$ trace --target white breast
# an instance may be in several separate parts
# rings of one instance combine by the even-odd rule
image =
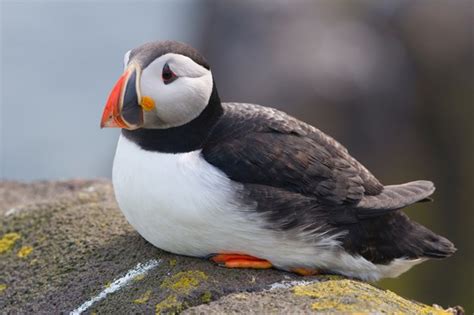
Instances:
[[[192,256],[204,256],[215,253],[242,253],[269,260],[275,266],[285,269],[300,267],[322,268],[350,276],[373,280],[390,274],[393,270],[387,266],[382,269],[361,257],[349,255],[342,250],[336,236],[314,235],[310,242],[306,236],[295,231],[274,231],[262,227],[264,220],[253,209],[257,205],[243,205],[237,198],[238,190],[243,188],[237,183],[232,181],[221,171],[205,161],[200,151],[174,154],[145,151],[121,135],[118,144],[113,167],[113,182],[115,194],[120,208],[131,225],[148,241],[157,247],[174,253]]]
[[[113,168],[113,181],[116,197],[120,207],[127,219],[142,236],[157,247],[180,254],[203,256],[221,250],[226,242],[222,237],[227,235],[227,224],[239,219],[230,212],[233,205],[235,187],[225,175],[202,158],[200,151],[176,154],[152,152],[143,150],[123,136],[120,136]]]

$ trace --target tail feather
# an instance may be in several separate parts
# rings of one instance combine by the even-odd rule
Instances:
[[[431,201],[429,197],[436,190],[434,185],[431,181],[419,180],[399,185],[393,185],[385,186],[383,190],[380,194],[372,196],[368,195],[364,196],[357,205],[358,215],[359,218],[368,218],[385,214],[385,213],[403,208],[417,202]]]
[[[420,256],[425,257],[439,259],[446,258],[454,254],[457,250],[453,243],[444,237],[436,234],[423,226],[419,225],[421,227],[417,228],[424,231],[424,236],[421,240],[420,248],[423,250]]]
[[[437,234],[426,227],[412,220],[402,211],[394,211],[384,216],[380,216],[365,220],[360,220],[358,224],[346,225],[345,228],[349,231],[343,245],[347,250],[360,255],[372,262],[378,264],[388,264],[395,259],[406,259],[411,260],[428,258],[441,259],[453,255],[456,251],[454,244],[444,237]]]

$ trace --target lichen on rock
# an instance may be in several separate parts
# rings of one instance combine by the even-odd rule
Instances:
[[[193,291],[197,289],[202,282],[207,280],[208,276],[203,271],[195,270],[188,270],[179,272],[163,280],[159,288],[173,292],[154,307],[157,314],[164,313],[171,313],[180,312],[188,306],[189,294]],[[201,297],[201,302],[203,298],[210,300],[210,295],[205,297]]]
[[[193,270],[191,271],[186,271],[180,272],[167,279],[165,279],[161,285],[161,288],[166,288],[170,289],[174,292],[182,295],[190,293],[194,289],[198,287],[201,282],[207,280],[208,276],[204,272],[200,271]]]
[[[11,250],[15,244],[16,241],[21,238],[20,234],[13,232],[9,233],[4,234],[0,240],[0,254],[6,253],[7,252]]]
[[[141,296],[133,301],[136,304],[143,304],[147,302],[150,298],[152,291],[153,290],[149,289]]]
[[[161,314],[165,312],[170,312],[168,313],[174,312],[178,312],[183,311],[184,307],[182,303],[178,301],[178,298],[174,295],[170,295],[163,300],[155,306],[155,313],[157,314]]]
[[[33,247],[29,246],[22,246],[18,252],[17,253],[17,257],[21,258],[25,258],[30,255],[33,250]]]
[[[207,291],[203,293],[201,297],[201,301],[204,303],[208,303],[211,302],[212,298],[212,293],[209,291]]]
[[[315,300],[310,303],[313,311],[324,312],[358,313],[363,312],[376,313],[382,311],[390,313],[417,314],[424,315],[445,315],[451,313],[439,308],[433,307],[410,301],[399,296],[388,290],[381,290],[374,287],[363,282],[346,279],[341,280],[332,280],[317,282],[309,285],[293,287],[293,291],[295,295],[309,297]]]

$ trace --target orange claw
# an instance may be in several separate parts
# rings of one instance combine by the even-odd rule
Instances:
[[[235,254],[219,254],[212,257],[211,260],[219,264],[221,264],[228,268],[242,268],[263,269],[267,269],[272,267],[272,265],[269,261],[252,256],[247,255]]]

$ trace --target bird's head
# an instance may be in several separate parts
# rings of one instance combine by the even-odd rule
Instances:
[[[181,126],[188,123],[200,115],[209,102],[214,88],[212,73],[205,59],[193,48],[185,44],[173,41],[147,43],[126,53],[124,57],[124,72],[111,91],[102,116],[101,127],[116,127],[132,130],[140,128],[153,129],[163,129]]]

